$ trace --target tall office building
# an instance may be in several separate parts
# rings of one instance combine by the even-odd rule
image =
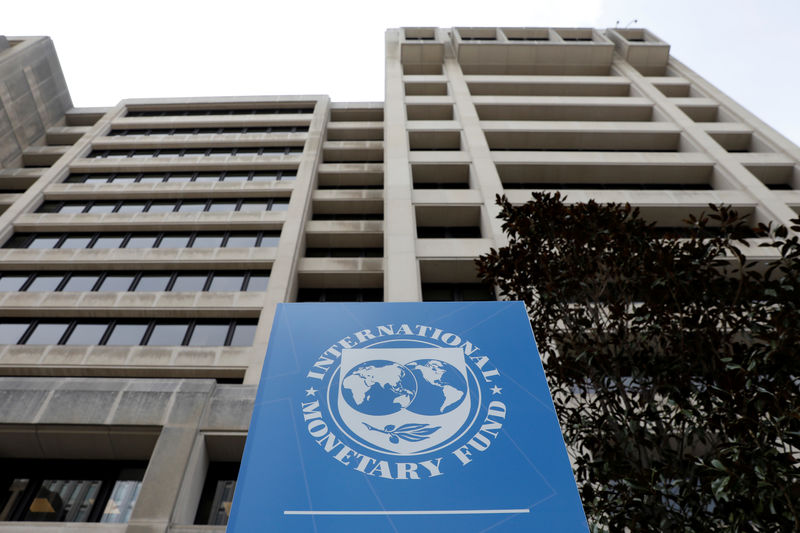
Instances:
[[[92,532],[189,532],[225,524],[276,304],[297,301],[397,301],[490,299],[494,294],[477,283],[472,259],[504,241],[494,202],[496,193],[522,204],[533,190],[566,190],[570,200],[628,201],[661,226],[672,227],[710,203],[728,203],[759,220],[787,224],[800,210],[800,149],[669,55],[669,45],[642,29],[482,28],[404,28],[387,30],[384,103],[336,103],[323,96],[290,96],[124,100],[112,108],[73,108],[51,42],[45,38],[0,38],[0,462],[0,531],[21,531],[19,521],[35,521],[23,531],[63,531],[44,522],[98,522]]]

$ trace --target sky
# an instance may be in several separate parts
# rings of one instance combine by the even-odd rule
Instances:
[[[24,0],[3,5],[0,32],[8,36],[47,35],[53,38],[75,107],[111,106],[126,98],[301,94],[329,94],[334,101],[383,101],[384,75],[384,29],[407,26],[490,26],[645,27],[670,44],[672,54],[795,143],[800,144],[800,0],[502,0],[458,1],[410,0],[244,1],[122,0]]]

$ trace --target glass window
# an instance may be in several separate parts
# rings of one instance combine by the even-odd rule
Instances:
[[[190,174],[171,174],[166,181],[174,183],[181,182],[187,182],[191,180],[192,175]]]
[[[146,176],[142,176],[139,181],[141,183],[159,183],[163,181],[164,177],[163,175],[150,175]]]
[[[130,469],[131,474],[136,473],[134,476],[126,475],[127,471],[123,470],[119,478],[115,483],[108,501],[99,522],[108,523],[128,523],[134,506],[138,498],[141,488],[144,471]],[[136,479],[125,479],[136,476]]]
[[[166,291],[166,288],[170,280],[171,276],[167,274],[151,274],[142,274],[134,290],[138,292],[157,292]]]
[[[33,332],[28,338],[25,344],[34,345],[41,345],[58,344],[59,341],[68,327],[68,323],[60,322],[52,322],[40,321],[34,328]]]
[[[209,465],[195,520],[195,524],[226,525],[228,521],[239,470],[239,463],[230,462],[211,462]]]
[[[28,248],[33,249],[54,249],[60,238],[61,237],[55,236],[35,236],[32,240],[28,246]]]
[[[262,247],[273,247],[278,246],[279,239],[279,235],[273,235],[265,233],[262,237],[261,242],[259,246]]]
[[[105,345],[130,346],[140,345],[147,327],[147,323],[117,323],[114,327]]]
[[[175,281],[171,290],[174,292],[197,292],[202,291],[208,277],[205,273],[201,274],[183,273],[179,273],[176,277]]]
[[[220,180],[220,174],[201,174],[196,176],[195,182],[216,182]]]
[[[164,158],[178,157],[180,154],[180,150],[160,150],[159,154],[155,157]]]
[[[255,247],[257,240],[257,236],[253,234],[237,233],[232,233],[228,238],[227,242],[226,247],[245,248]]]
[[[146,204],[145,202],[123,202],[117,211],[117,213],[139,213],[144,211]]]
[[[277,173],[257,172],[253,174],[252,181],[277,181]]]
[[[0,344],[16,344],[28,328],[30,324],[27,322],[6,322],[4,323],[0,323]]]
[[[269,200],[249,200],[242,202],[241,206],[240,211],[247,212],[260,212],[266,211],[269,205]]]
[[[212,248],[221,247],[223,239],[223,234],[211,233],[209,234],[198,234],[195,239],[192,245],[193,248]]]
[[[92,236],[80,235],[72,235],[67,237],[61,244],[60,248],[65,249],[83,249],[88,248],[91,241]]]
[[[259,148],[238,148],[235,155],[258,155],[259,151]]]
[[[224,181],[229,182],[240,182],[248,180],[248,173],[227,173],[225,177],[224,176]]]
[[[126,184],[135,182],[135,176],[115,176],[112,181],[113,183],[118,184]]]
[[[101,292],[125,292],[129,290],[133,281],[135,276],[132,274],[109,274],[104,279],[98,289]]]
[[[200,212],[205,210],[206,204],[208,202],[202,201],[183,201],[178,208],[178,212]]]
[[[90,206],[87,212],[94,214],[99,214],[110,213],[113,211],[117,204],[116,202],[96,202]]]
[[[216,148],[211,150],[208,154],[209,156],[218,157],[222,157],[226,156],[231,155],[231,149],[220,148]]]
[[[289,200],[284,198],[274,199],[271,208],[272,211],[286,211],[288,208]]]
[[[224,346],[227,336],[229,328],[229,324],[199,323],[195,325],[188,344],[191,346]]]
[[[29,275],[25,274],[4,274],[0,279],[0,292],[12,292],[19,291],[22,286],[28,279]]]
[[[264,291],[267,289],[269,278],[269,273],[252,273],[249,279],[246,290],[251,292],[254,291]]]
[[[154,346],[177,346],[182,345],[188,327],[188,323],[162,323],[156,324],[147,342],[147,345]]]
[[[94,249],[112,249],[121,248],[124,239],[124,235],[114,234],[101,234],[94,243],[92,247]]]
[[[91,291],[99,278],[99,274],[72,274],[61,291],[69,292],[78,291]]]
[[[210,212],[231,212],[235,211],[237,206],[238,202],[234,200],[230,201],[222,200],[216,200],[212,201],[209,209]]]
[[[184,248],[188,247],[188,243],[190,238],[190,234],[165,234],[162,238],[159,244],[159,248]]]
[[[108,327],[108,323],[79,322],[72,331],[65,343],[67,345],[99,345],[104,334]]]
[[[25,290],[29,292],[47,292],[54,291],[63,278],[63,274],[36,274],[33,280]]]
[[[152,234],[137,234],[131,236],[127,243],[125,247],[128,248],[153,248],[155,245],[157,235]]]
[[[170,212],[174,211],[176,203],[175,201],[161,201],[157,202],[152,202],[148,208],[147,212],[152,213],[159,213]]]
[[[57,212],[63,214],[71,214],[84,212],[83,211],[86,206],[86,203],[64,203],[59,210],[51,211],[48,212]]]
[[[256,324],[239,323],[235,326],[230,346],[252,346],[255,332],[256,330]]]
[[[244,276],[243,274],[227,274],[215,273],[212,278],[209,291],[222,292],[237,292],[242,290],[242,287]]]
[[[44,479],[35,497],[21,520],[26,521],[87,522],[101,485],[101,480],[49,479]]]

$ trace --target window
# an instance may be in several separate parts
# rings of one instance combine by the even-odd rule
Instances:
[[[340,248],[333,247],[329,248],[306,248],[306,257],[383,257],[383,248]]]
[[[117,202],[103,202],[87,201],[82,203],[50,201],[45,202],[37,209],[37,213],[94,213],[125,213],[130,214],[146,212],[150,213],[179,212],[185,213],[202,212],[265,211],[271,210],[282,211],[288,208],[288,198],[237,199],[203,200],[169,200],[147,201],[124,200]]]
[[[289,145],[287,146],[245,147],[215,148],[198,148],[164,149],[102,150],[94,150],[88,154],[88,158],[122,159],[129,158],[141,159],[156,158],[201,157],[216,157],[284,154],[299,154],[303,152],[303,145]]]
[[[326,288],[322,289],[312,288],[302,288],[298,290],[297,302],[358,302],[383,301],[383,290],[379,288],[346,289],[340,288]]]
[[[476,226],[452,226],[448,227],[440,226],[419,226],[417,229],[418,238],[481,238],[480,228]]]
[[[422,283],[422,295],[423,301],[489,301],[496,300],[495,294],[491,287],[478,283]]]
[[[314,107],[283,107],[252,109],[206,109],[200,110],[196,109],[182,110],[129,110],[126,116],[131,117],[183,116],[227,115],[268,114],[306,114],[313,113]]]
[[[16,459],[0,459],[0,521],[75,522],[90,522],[123,523],[128,522],[139,493],[146,466],[144,462],[30,460]]]
[[[88,173],[80,174],[71,174],[65,179],[65,183],[105,184],[110,183],[118,184],[141,183],[156,183],[167,182],[172,183],[193,182],[209,182],[228,181],[232,182],[251,181],[290,181],[296,179],[296,170],[290,170],[278,169],[276,170],[256,170],[250,171],[189,173],[185,172],[169,173],[138,173],[92,174]]]
[[[307,132],[309,126],[271,126],[269,127],[239,127],[233,128],[229,127],[223,128],[208,127],[194,128],[162,128],[140,129],[115,129],[110,131],[107,136],[155,135],[171,135],[188,134],[192,135],[203,134],[261,133],[284,133]]]
[[[211,462],[206,475],[206,479],[201,496],[200,502],[194,524],[221,525],[227,525],[237,480],[240,463],[236,462]]]

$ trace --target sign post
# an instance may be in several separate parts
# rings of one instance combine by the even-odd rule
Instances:
[[[350,531],[431,532],[588,532],[588,528],[524,305],[519,302],[450,302],[446,303],[376,303],[280,304],[276,315],[244,453],[227,531],[237,533],[260,531],[317,533]]]

